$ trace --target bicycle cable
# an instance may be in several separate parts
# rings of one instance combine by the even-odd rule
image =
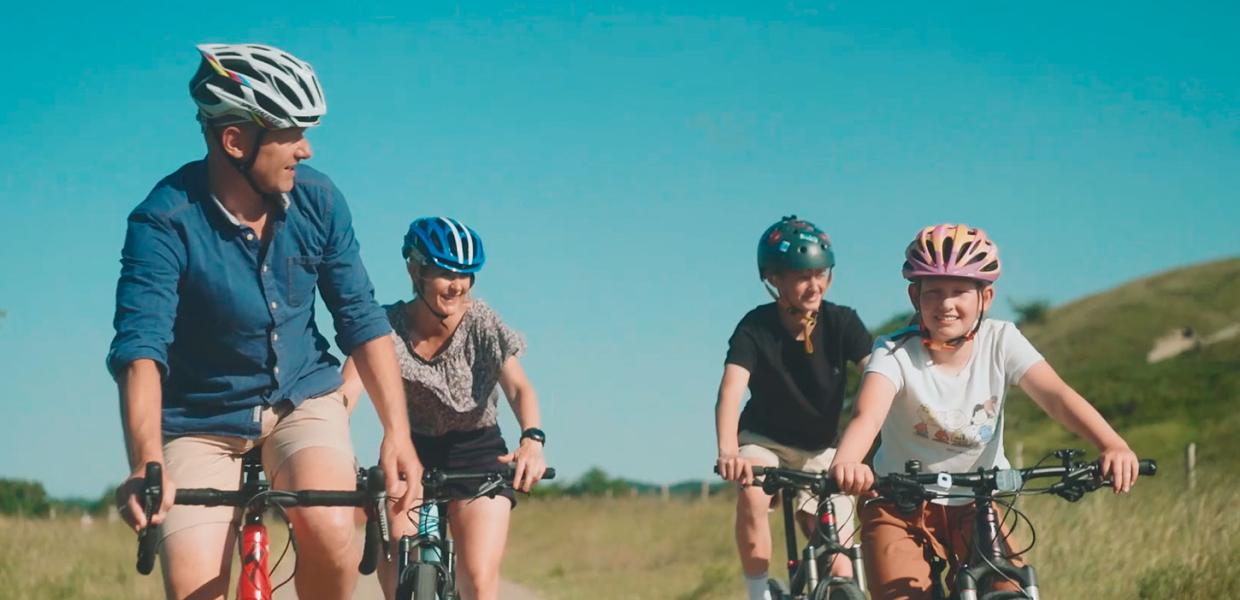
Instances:
[[[285,546],[274,566],[270,569],[273,574],[283,561],[291,548],[296,556],[297,551],[296,547],[295,536],[293,532],[293,525],[287,514],[286,509],[282,506],[277,505],[276,509],[286,525],[288,533]],[[294,559],[292,571],[288,577],[277,585],[272,588],[273,593],[294,579],[297,569],[298,563]]]

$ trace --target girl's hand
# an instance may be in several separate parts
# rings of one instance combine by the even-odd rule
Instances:
[[[744,485],[749,485],[753,480],[753,476],[751,463],[746,459],[741,457],[736,453],[729,453],[725,454],[720,454],[717,460],[717,465],[718,471],[722,479],[726,481],[734,481]]]
[[[840,487],[841,492],[850,495],[860,495],[872,488],[874,481],[874,475],[869,466],[858,462],[850,462],[846,463],[834,463],[829,470],[832,477]]]
[[[516,468],[513,480],[513,486],[516,490],[528,493],[532,488],[542,477],[547,467],[543,452],[543,444],[530,438],[523,438],[517,450],[512,453],[498,457],[501,463],[507,464],[515,462]]]
[[[1115,493],[1128,493],[1139,475],[1139,461],[1138,456],[1125,445],[1120,447],[1104,448],[1100,456],[1101,475],[1105,478],[1109,477],[1112,481],[1112,485]]]

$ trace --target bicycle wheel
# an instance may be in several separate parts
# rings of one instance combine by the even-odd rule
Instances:
[[[811,596],[812,600],[865,600],[865,595],[854,580],[840,577],[832,577],[819,582]]]
[[[427,563],[420,562],[410,564],[406,570],[400,574],[396,596],[398,600],[437,600],[438,592],[439,575],[440,575],[438,566]]]

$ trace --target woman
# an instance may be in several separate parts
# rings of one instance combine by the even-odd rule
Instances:
[[[537,397],[517,358],[525,349],[525,342],[485,303],[471,297],[473,284],[486,259],[481,239],[475,231],[454,218],[418,218],[410,226],[402,248],[415,299],[386,306],[404,384],[414,445],[425,467],[472,471],[505,470],[508,464],[516,464],[515,489],[528,492],[546,469]],[[511,489],[494,497],[449,503],[448,515],[456,547],[462,592],[467,599],[486,600],[498,598],[499,569],[506,541],[511,508],[516,504]],[[523,429],[516,450],[509,452],[497,426],[498,383]],[[354,400],[363,388],[351,361],[344,366],[345,396]],[[389,598],[394,594],[395,578],[389,567],[380,573]],[[411,526],[411,520],[397,519],[394,538]]]

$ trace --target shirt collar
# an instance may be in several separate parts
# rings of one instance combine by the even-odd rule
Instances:
[[[224,206],[215,194],[210,194],[211,199],[228,221],[239,228],[242,224]],[[280,198],[281,209],[287,212],[291,204],[291,201],[287,193],[281,193]]]

